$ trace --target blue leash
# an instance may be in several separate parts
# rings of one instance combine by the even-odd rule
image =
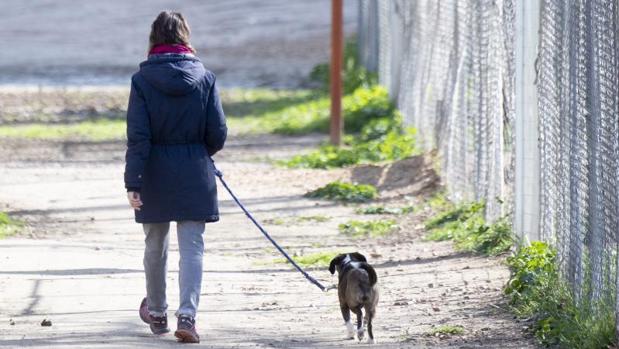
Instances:
[[[279,251],[307,280],[319,288],[323,291],[328,291],[331,287],[328,288],[324,286],[318,281],[310,275],[297,264],[286,252],[268,233],[256,220],[233,193],[223,178],[223,173],[214,167],[214,171],[215,175],[219,178],[221,183],[231,196],[238,206],[242,209],[245,214],[256,226],[262,233]]]

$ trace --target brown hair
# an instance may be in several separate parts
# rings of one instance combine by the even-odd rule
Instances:
[[[190,29],[187,22],[181,13],[169,11],[162,11],[153,22],[151,26],[151,32],[149,38],[149,52],[155,45],[166,44],[179,44],[189,47],[195,54],[195,50],[191,45],[189,40],[190,36]]]

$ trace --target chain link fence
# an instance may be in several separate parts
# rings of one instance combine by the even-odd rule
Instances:
[[[377,68],[380,83],[388,88],[403,114],[407,123],[418,128],[420,144],[426,149],[438,148],[442,156],[443,176],[453,200],[486,200],[489,219],[495,219],[507,213],[511,196],[513,177],[513,145],[512,134],[514,114],[513,89],[513,1],[452,1],[365,0],[360,2],[359,48],[361,59],[369,69]]]
[[[441,161],[441,174],[452,200],[486,200],[487,218],[493,220],[505,216],[514,217],[516,160],[515,149],[520,141],[515,132],[516,35],[516,7],[521,5],[516,0],[416,0],[361,0],[359,8],[359,44],[360,58],[368,68],[378,72],[380,83],[387,87],[409,124],[418,128],[420,144],[427,150],[438,149]],[[619,13],[617,0],[541,0],[538,10],[540,18],[537,28],[522,28],[518,30],[533,30],[538,42],[535,62],[521,62],[535,67],[537,76],[531,87],[538,103],[533,106],[539,121],[524,128],[525,136],[534,138],[539,146],[526,148],[524,152],[539,152],[539,159],[534,165],[539,171],[538,213],[532,216],[539,231],[530,237],[550,242],[558,251],[561,269],[577,297],[614,304],[617,291],[619,186],[619,53]]]
[[[617,251],[618,174],[619,134],[617,119],[619,114],[617,48],[617,2],[610,0],[564,2],[560,0],[546,0],[541,8],[541,22],[538,93],[539,97],[541,162],[541,220],[540,231],[543,239],[554,242],[558,249],[564,271],[577,296],[584,296],[597,301],[613,301],[615,294]]]

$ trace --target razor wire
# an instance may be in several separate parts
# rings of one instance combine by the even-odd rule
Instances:
[[[458,201],[484,200],[487,206],[486,215],[489,220],[513,216],[515,164],[515,0],[416,0],[360,0],[359,28],[364,34],[359,36],[360,59],[367,67],[378,72],[380,83],[388,88],[408,124],[417,128],[419,145],[426,150],[438,149],[442,177],[451,199]],[[542,0],[538,54],[536,63],[539,124],[530,126],[539,136],[539,148],[526,151],[539,151],[540,187],[540,238],[556,247],[561,271],[578,300],[619,304],[617,294],[619,211],[619,4],[614,0]]]

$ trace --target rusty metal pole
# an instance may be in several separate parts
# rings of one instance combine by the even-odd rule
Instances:
[[[343,49],[343,0],[332,0],[331,56],[330,73],[331,110],[330,129],[330,137],[331,143],[338,146],[341,144],[343,124],[342,111],[342,79]]]

